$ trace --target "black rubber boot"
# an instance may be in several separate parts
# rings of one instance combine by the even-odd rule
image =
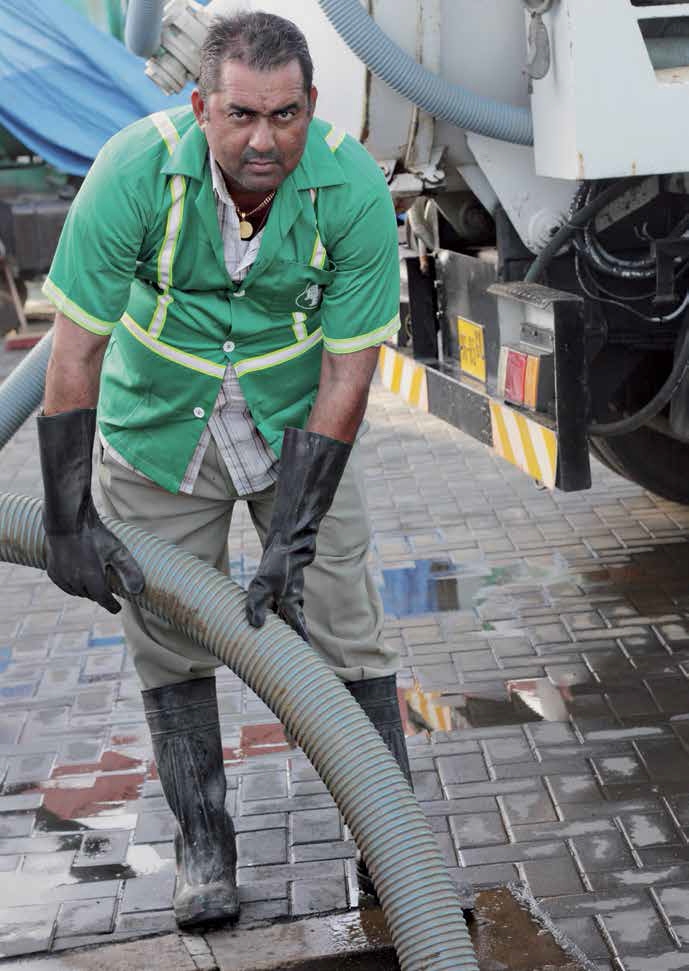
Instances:
[[[350,682],[346,685],[350,692],[360,705],[382,737],[398,763],[402,772],[413,790],[413,784],[398,700],[395,674],[386,677]],[[360,891],[377,899],[373,883],[363,859],[359,858],[357,862],[357,874]]]
[[[159,776],[166,799],[177,821],[175,840],[177,879],[173,907],[179,928],[221,923],[235,919],[240,911],[236,880],[236,852],[234,827],[225,807],[226,783],[214,676],[146,690],[142,694]]]

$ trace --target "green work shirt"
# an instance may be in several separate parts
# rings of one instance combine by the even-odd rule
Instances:
[[[228,362],[234,366],[251,415],[268,444],[279,454],[285,426],[304,427],[318,389],[323,348],[340,355],[379,345],[399,329],[399,272],[396,218],[385,180],[375,161],[355,139],[314,118],[300,163],[278,188],[255,261],[244,281],[234,284],[226,270],[205,137],[186,106],[143,119],[114,136],[99,153],[69,212],[44,291],[62,313],[95,335],[111,335],[104,358],[99,401],[99,431],[117,453],[164,488],[176,493],[212,411]]]

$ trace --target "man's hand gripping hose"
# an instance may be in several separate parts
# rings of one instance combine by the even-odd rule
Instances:
[[[43,517],[46,534],[47,570],[50,579],[68,594],[91,598],[113,614],[121,611],[121,606],[109,590],[107,575],[110,570],[115,574],[128,594],[135,596],[144,590],[144,577],[137,563],[123,544],[103,525],[94,506],[91,492],[92,454],[96,425],[96,409],[79,409],[49,416],[41,415],[38,419],[38,436],[45,497]]]

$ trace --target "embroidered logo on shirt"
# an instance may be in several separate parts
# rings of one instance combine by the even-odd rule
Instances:
[[[322,288],[316,284],[310,284],[296,297],[296,306],[303,310],[312,310],[319,306],[322,296]]]

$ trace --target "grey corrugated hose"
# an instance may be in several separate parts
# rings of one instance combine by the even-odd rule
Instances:
[[[12,372],[0,387],[0,450],[4,447],[9,440],[34,411],[38,408],[42,400],[46,372],[52,346],[52,332],[50,330]]]
[[[142,58],[148,58],[155,54],[160,46],[164,0],[129,0],[126,17],[124,38],[126,47],[133,53]]]
[[[372,72],[413,103],[435,117],[453,124],[465,130],[500,140],[525,145],[533,144],[533,128],[531,114],[528,109],[505,104],[476,94],[429,71],[402,50],[374,21],[359,0],[318,0],[320,6],[343,40]]]
[[[230,667],[276,714],[305,752],[333,796],[368,864],[403,971],[479,971],[456,889],[442,858],[435,836],[385,743],[341,682],[305,642],[272,613],[260,630],[250,626],[245,618],[245,591],[218,571],[190,555],[134,527],[106,518],[105,523],[133,553],[145,575],[145,590],[135,603],[167,620]],[[0,495],[0,560],[45,569],[44,536],[41,501],[34,498]],[[29,417],[44,382],[46,344],[40,352],[22,362],[20,380],[15,373],[0,389],[0,415],[4,414],[13,388],[22,387],[22,406],[14,409],[15,430]],[[32,395],[26,389],[35,365],[35,387]]]

